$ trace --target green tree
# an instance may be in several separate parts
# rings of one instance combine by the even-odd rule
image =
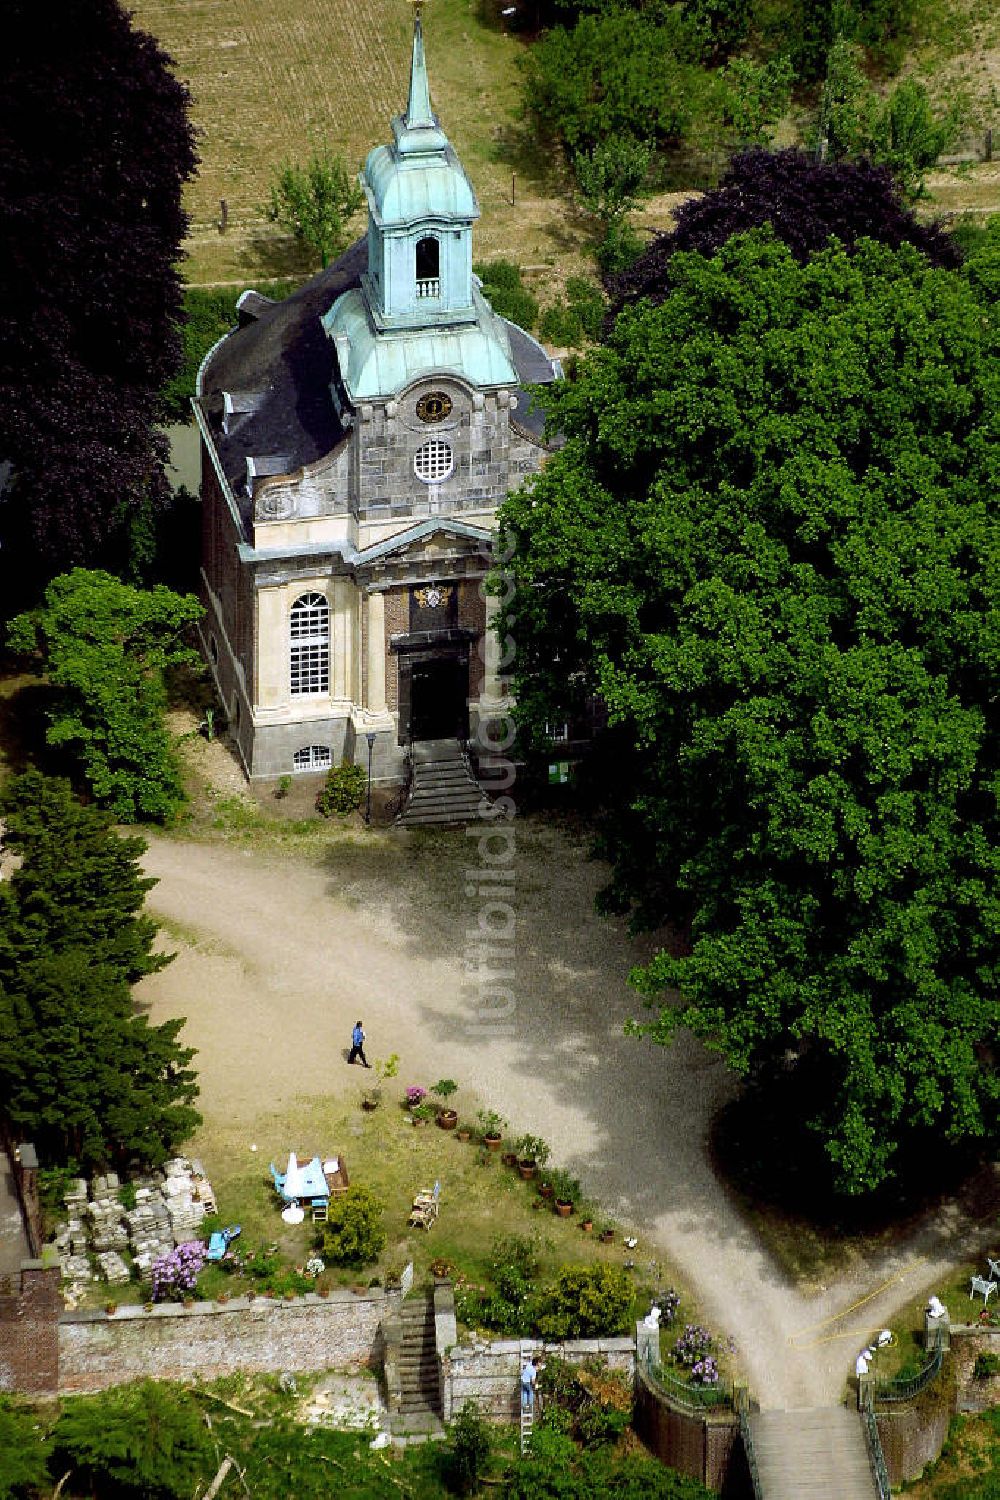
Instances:
[[[74,1159],[87,1166],[126,1162],[133,1157],[157,1164],[166,1158],[197,1124],[195,1076],[188,1066],[194,1053],[179,1046],[180,1019],[155,1026],[136,1012],[129,986],[169,961],[152,950],[156,929],[140,908],[152,882],[141,875],[142,840],[117,838],[108,813],[79,804],[66,781],[48,779],[33,771],[13,780],[4,791],[5,841],[21,860],[0,892],[0,1112],[19,1133],[29,1133],[48,1162]]]
[[[37,1415],[29,1410],[19,1410],[6,1396],[0,1396],[0,1500],[22,1500],[48,1491],[47,1457],[51,1446]]]
[[[657,21],[633,12],[612,10],[605,14],[583,16],[571,30],[560,26],[546,33],[525,57],[526,101],[544,130],[554,134],[572,157],[591,155],[598,147],[615,140],[661,143],[680,141],[697,117],[710,81],[700,65],[701,38],[695,26],[674,11],[664,10]]]
[[[207,1486],[217,1468],[216,1455],[200,1413],[190,1396],[167,1384],[147,1380],[108,1390],[97,1396],[67,1399],[54,1430],[56,1468],[73,1470],[75,1491],[84,1483],[91,1493],[140,1500],[186,1500],[199,1489]]]
[[[9,644],[19,652],[36,652],[54,695],[46,742],[70,750],[92,795],[121,821],[168,820],[183,802],[183,791],[164,720],[166,697],[163,673],[168,666],[197,663],[198,658],[183,636],[204,611],[194,596],[179,596],[161,585],[143,592],[105,573],[78,569],[51,581],[41,608],[14,618],[9,627]]]
[[[1000,475],[995,423],[1000,376],[997,311],[971,273],[932,268],[916,249],[859,242],[852,258],[835,245],[801,265],[767,231],[732,239],[711,259],[679,253],[668,262],[665,302],[623,311],[610,338],[553,397],[552,418],[566,445],[500,515],[516,583],[500,628],[518,641],[516,691],[527,729],[537,735],[597,693],[610,714],[603,845],[614,866],[606,901],[649,927],[670,920],[681,937],[680,957],[662,953],[634,977],[651,1002],[677,987],[649,1030],[662,1043],[688,1026],[742,1074],[779,1080],[790,1071],[808,1080],[806,1126],[821,1137],[838,1188],[865,1193],[892,1173],[901,1142],[995,1138],[1000,908],[995,724],[997,524],[991,503]]]
[[[560,1269],[552,1285],[547,1288],[539,1306],[537,1320],[539,1332],[547,1339],[580,1339],[623,1334],[629,1328],[634,1301],[634,1287],[626,1271],[621,1268],[604,1264],[596,1264],[589,1266],[565,1266]]]
[[[651,1458],[621,1455],[606,1448],[582,1453],[570,1437],[536,1427],[532,1437],[530,1454],[510,1470],[502,1493],[506,1500],[711,1500],[712,1493],[697,1481],[673,1470]]]
[[[344,1193],[330,1200],[328,1211],[328,1219],[319,1236],[319,1246],[324,1257],[338,1264],[361,1266],[375,1261],[385,1246],[384,1205],[369,1188],[363,1185],[353,1185]]]
[[[861,65],[861,49],[839,36],[830,51],[813,137],[831,161],[866,158],[890,169],[909,200],[922,195],[923,175],[954,137],[959,120],[955,108],[942,117],[935,114],[925,87],[915,79],[906,79],[883,99],[869,84]]]
[[[281,168],[266,209],[267,217],[277,223],[315,253],[323,267],[347,245],[349,222],[365,201],[361,188],[354,180],[341,156],[323,152],[314,154],[304,167],[288,163]]]
[[[727,65],[722,76],[728,91],[725,113],[737,142],[742,145],[767,145],[772,140],[775,126],[787,109],[790,102],[794,73],[790,58],[782,55],[763,63],[757,63],[747,58],[735,58]]]

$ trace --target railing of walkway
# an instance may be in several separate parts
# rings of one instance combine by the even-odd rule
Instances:
[[[869,1457],[879,1500],[891,1500],[891,1486],[874,1412],[867,1401],[863,1413]]]
[[[744,1391],[744,1399],[740,1400],[737,1407],[739,1428],[747,1464],[754,1500],[764,1500],[757,1461],[755,1445],[749,1419],[749,1410]]]
[[[880,1378],[876,1380],[874,1388],[874,1403],[886,1403],[905,1402],[911,1400],[931,1383],[941,1370],[943,1355],[942,1341],[938,1334],[931,1356],[923,1368],[914,1376],[906,1379],[892,1378]]]
[[[644,1363],[644,1370],[650,1381],[667,1400],[687,1412],[698,1413],[714,1409],[733,1408],[733,1388],[724,1382],[713,1386],[698,1386],[679,1379],[650,1357]]]

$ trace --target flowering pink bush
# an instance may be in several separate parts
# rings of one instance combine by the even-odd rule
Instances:
[[[202,1241],[190,1241],[181,1244],[172,1251],[154,1261],[151,1272],[153,1302],[158,1302],[180,1298],[194,1292],[198,1275],[205,1262],[206,1248]]]
[[[414,1107],[420,1104],[426,1096],[427,1090],[420,1086],[409,1086],[406,1090],[406,1102],[409,1107]]]

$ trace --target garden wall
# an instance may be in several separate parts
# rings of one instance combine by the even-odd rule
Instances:
[[[336,1290],[327,1299],[313,1293],[290,1300],[234,1298],[230,1303],[162,1304],[147,1312],[141,1307],[122,1307],[113,1315],[83,1310],[62,1315],[58,1325],[58,1390],[63,1393],[95,1391],[137,1379],[210,1379],[240,1370],[266,1373],[305,1372],[375,1362],[379,1357],[379,1325],[390,1305],[390,1297],[380,1288],[362,1295]]]
[[[20,1392],[33,1395],[53,1393],[57,1387],[59,1354],[58,1319],[63,1307],[59,1268],[46,1268],[38,1261],[23,1261],[18,1273],[4,1279],[0,1287],[0,1392]]]
[[[665,1464],[736,1500],[751,1493],[736,1414],[731,1410],[690,1413],[682,1411],[665,1401],[640,1366],[636,1371],[634,1419],[635,1430],[648,1448]]]
[[[1000,1375],[984,1381],[975,1380],[972,1372],[978,1353],[991,1351],[1000,1355],[1000,1329],[985,1328],[981,1325],[950,1325],[947,1330],[950,1347],[939,1375],[912,1403],[880,1406],[876,1412],[876,1420],[890,1478],[894,1487],[915,1480],[927,1466],[940,1456],[955,1411],[979,1411],[1000,1405]]]
[[[631,1379],[635,1370],[635,1341],[631,1336],[550,1343],[533,1340],[474,1340],[470,1344],[453,1347],[442,1359],[442,1389],[445,1420],[451,1420],[467,1400],[475,1400],[485,1418],[508,1423],[519,1419],[519,1372],[529,1352],[537,1363],[549,1354],[572,1363],[581,1363],[596,1356],[610,1368],[621,1371]]]

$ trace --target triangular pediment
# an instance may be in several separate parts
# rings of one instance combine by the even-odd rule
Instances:
[[[458,521],[437,519],[423,521],[359,552],[356,563],[360,566],[377,564],[428,563],[466,557],[487,557],[491,551],[492,535],[488,529]]]

